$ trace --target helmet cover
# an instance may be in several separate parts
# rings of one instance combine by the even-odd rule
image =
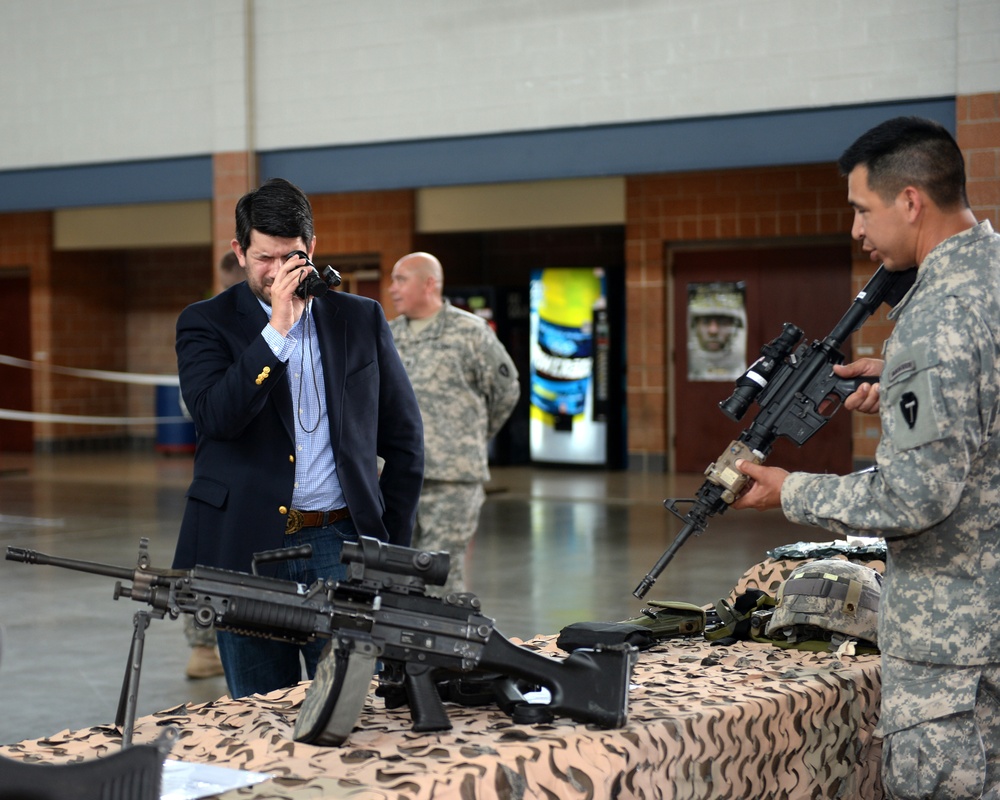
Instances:
[[[766,629],[766,635],[772,638],[799,641],[805,639],[850,637],[873,643],[877,643],[877,620],[883,576],[868,566],[834,558],[807,562],[795,568],[778,590],[775,609]]]

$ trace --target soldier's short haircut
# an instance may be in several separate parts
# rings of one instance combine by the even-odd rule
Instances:
[[[867,131],[845,150],[838,162],[841,173],[846,176],[859,165],[868,168],[868,187],[887,202],[893,199],[907,186],[911,185],[924,190],[935,204],[943,210],[950,211],[968,207],[964,159],[955,139],[944,127],[933,121],[919,117],[909,116],[890,119]]]

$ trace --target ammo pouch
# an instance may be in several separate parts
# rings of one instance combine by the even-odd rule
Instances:
[[[647,649],[655,643],[648,630],[642,626],[625,623],[607,622],[579,622],[568,625],[561,629],[556,643],[559,648],[569,653],[580,648],[592,648],[596,645],[630,645],[642,650]]]
[[[641,615],[624,622],[648,628],[651,637],[656,640],[678,636],[688,636],[703,633],[706,623],[706,612],[702,607],[689,603],[674,601],[649,601],[648,606],[641,609]]]
[[[752,629],[755,615],[758,626],[762,617],[761,612],[774,607],[776,600],[759,589],[747,589],[747,591],[736,598],[734,603],[730,603],[724,598],[715,603],[715,611],[718,621],[705,629],[705,639],[720,645],[729,645],[737,641],[755,638],[759,631]]]
[[[679,602],[650,601],[648,606],[643,608],[640,616],[619,622],[579,622],[567,626],[562,629],[556,643],[562,649],[568,652],[578,648],[594,646],[598,644],[607,645],[629,644],[641,650],[648,649],[662,639],[677,636],[694,635],[703,632],[705,625],[705,611],[700,607],[689,603]]]

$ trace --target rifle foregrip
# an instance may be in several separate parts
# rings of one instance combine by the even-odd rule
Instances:
[[[280,638],[289,641],[303,642],[312,640],[315,636],[316,610],[308,607],[289,607],[272,602],[241,598],[231,603],[215,624],[218,629],[255,634],[263,634],[271,638]],[[281,632],[282,636],[275,636],[276,632]]]

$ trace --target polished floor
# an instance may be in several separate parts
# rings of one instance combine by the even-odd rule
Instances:
[[[637,614],[642,604],[631,593],[681,527],[661,505],[665,497],[689,497],[702,481],[700,475],[672,475],[541,467],[495,467],[468,566],[469,589],[481,597],[483,610],[506,637],[525,639],[539,633],[556,633],[564,625],[581,620],[619,620]],[[57,568],[0,560],[0,745],[44,737],[63,731],[113,723],[118,705],[136,610],[144,607],[125,598],[113,600],[114,579]],[[133,567],[140,537],[149,538],[153,566],[169,566],[191,469],[191,457],[129,452],[116,454],[58,455],[0,455],[0,547],[25,547],[58,556]],[[731,512],[713,519],[705,533],[688,541],[647,596],[709,604],[728,592],[746,567],[764,558],[769,547],[810,538],[814,532],[791,525],[778,512]],[[223,678],[188,681],[183,672],[189,655],[181,620],[153,620],[147,632],[137,707],[139,716],[188,703],[207,702],[227,693]]]

